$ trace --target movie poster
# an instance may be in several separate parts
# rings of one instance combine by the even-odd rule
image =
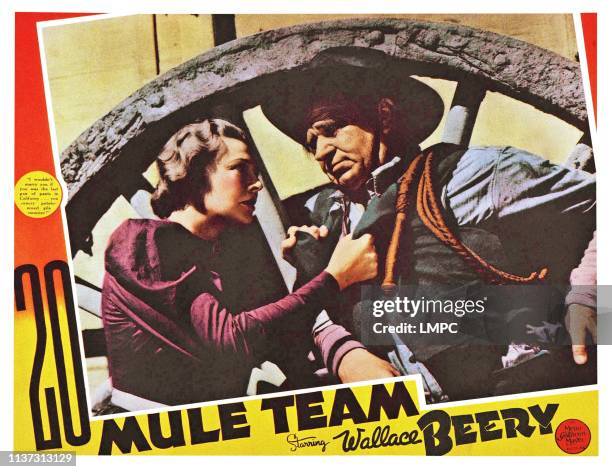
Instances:
[[[598,418],[595,183],[596,13],[514,14],[143,14],[15,13],[14,451],[85,455],[419,455],[598,456],[600,447]]]

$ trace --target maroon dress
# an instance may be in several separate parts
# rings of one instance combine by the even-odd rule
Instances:
[[[223,293],[220,278],[210,268],[212,246],[175,222],[141,219],[125,221],[111,236],[105,254],[105,274],[102,297],[102,314],[108,353],[110,374],[114,388],[160,403],[173,405],[244,396],[251,369],[263,360],[258,355],[270,341],[266,336],[268,329],[296,321],[311,323],[326,301],[336,297],[339,290],[337,283],[329,273],[323,272],[295,292],[275,302],[256,309],[233,314],[222,305]]]

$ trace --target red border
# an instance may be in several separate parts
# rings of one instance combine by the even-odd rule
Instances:
[[[53,158],[40,55],[36,22],[90,15],[85,13],[30,13],[16,12],[15,17],[15,159],[14,178],[15,182],[24,174],[30,171],[39,170],[55,175],[55,168]],[[61,212],[57,211],[48,217],[39,219],[26,217],[15,206],[14,211],[15,222],[14,255],[15,268],[26,263],[42,265],[52,260],[61,259],[66,260],[66,251],[61,216]]]
[[[596,120],[597,116],[597,13],[582,13],[581,18],[587,61],[588,70],[595,117]]]

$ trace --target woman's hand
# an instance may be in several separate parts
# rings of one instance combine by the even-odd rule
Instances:
[[[290,226],[287,232],[288,235],[286,239],[281,242],[281,251],[283,259],[292,264],[293,264],[293,259],[292,252],[297,243],[297,239],[296,232],[305,232],[309,234],[317,240],[324,238],[328,235],[329,231],[325,225],[319,226],[309,226],[303,225],[299,227],[295,226]]]
[[[365,349],[359,348],[348,352],[341,360],[338,369],[338,376],[342,383],[346,383],[353,382],[395,377],[400,374],[390,363],[376,356]]]
[[[369,234],[365,234],[354,241],[350,235],[342,237],[339,241],[331,257],[328,265],[325,270],[335,278],[341,290],[353,284],[374,278],[378,272],[378,266],[377,255],[374,246],[374,238]]]

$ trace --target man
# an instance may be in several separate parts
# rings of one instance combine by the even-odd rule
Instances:
[[[307,200],[308,222],[321,230],[310,230],[314,238],[305,237],[293,229],[284,247],[298,268],[298,281],[318,269],[317,260],[324,260],[339,236],[351,232],[356,236],[369,232],[374,235],[380,261],[387,261],[378,281],[412,288],[412,297],[449,297],[448,287],[459,288],[478,286],[478,293],[486,294],[491,285],[519,284],[519,288],[510,287],[509,298],[521,303],[494,304],[482,320],[468,320],[462,333],[452,340],[403,334],[387,336],[386,344],[393,344],[393,350],[385,355],[383,346],[370,348],[382,358],[388,357],[402,374],[421,373],[433,399],[456,399],[593,382],[594,371],[567,364],[567,349],[552,349],[548,356],[522,342],[514,344],[517,355],[506,354],[508,370],[502,370],[501,357],[507,350],[507,343],[522,335],[516,331],[541,314],[542,305],[557,303],[554,294],[543,290],[533,306],[524,306],[524,297],[530,297],[532,282],[567,283],[571,269],[577,265],[594,229],[594,178],[583,172],[569,170],[514,148],[476,148],[467,150],[451,145],[437,145],[420,153],[418,145],[435,129],[442,115],[442,102],[434,91],[392,67],[373,71],[347,66],[330,66],[311,70],[286,80],[287,88],[278,90],[275,97],[261,107],[271,122],[310,151],[336,188],[326,189]],[[362,380],[366,375],[383,377],[393,371],[385,361],[371,363],[369,355],[344,332],[323,317],[315,328],[315,339],[327,338],[323,358],[343,350],[343,338],[354,344],[336,362],[342,380]],[[362,294],[354,294],[353,298],[330,304],[327,313],[357,336],[368,312],[359,303]],[[340,338],[328,334],[335,331],[344,334]],[[547,379],[538,378],[538,372],[545,372]]]

